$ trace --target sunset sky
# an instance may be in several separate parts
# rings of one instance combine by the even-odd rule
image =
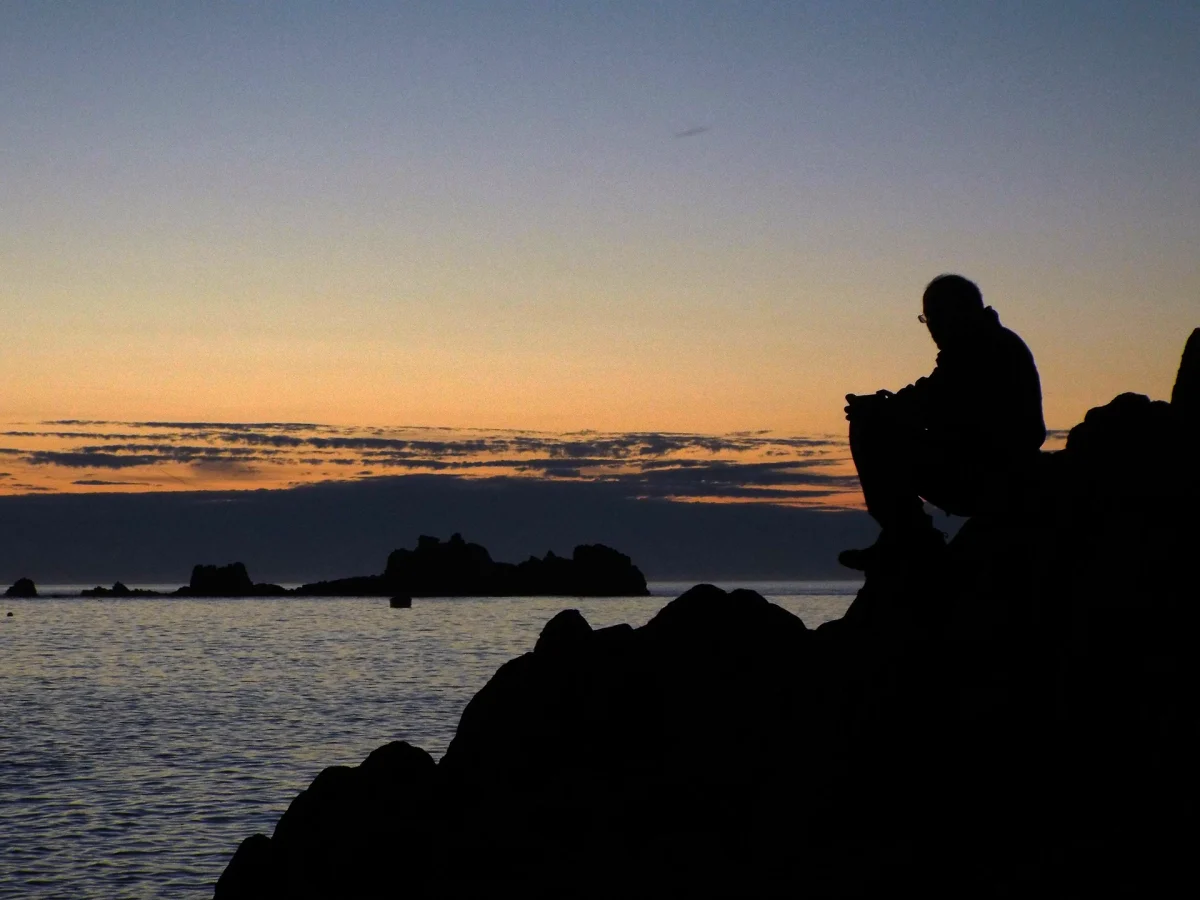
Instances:
[[[1125,389],[1167,397],[1184,340],[1200,316],[1200,3],[1180,2],[935,3],[783,2],[69,2],[0,4],[0,386],[0,492],[257,485],[396,472],[380,456],[314,464],[186,453],[157,458],[145,445],[256,447],[227,437],[246,423],[268,423],[254,434],[292,434],[269,423],[313,423],[302,435],[421,440],[419,429],[450,428],[480,459],[515,460],[505,429],[535,436],[521,460],[571,457],[569,432],[603,435],[609,476],[637,443],[636,461],[700,458],[759,464],[780,453],[801,469],[809,449],[841,460],[828,473],[846,474],[842,421],[842,394],[899,387],[932,369],[935,349],[917,318],[923,284],[943,270],[966,273],[1032,349],[1041,369],[1048,426],[1063,429]],[[95,454],[94,466],[38,455],[80,451]],[[768,431],[772,441],[736,445],[732,432]],[[436,466],[442,446],[405,449]],[[652,436],[678,435],[663,457]]]

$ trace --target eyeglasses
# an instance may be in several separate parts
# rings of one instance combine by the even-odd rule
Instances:
[[[919,314],[917,318],[920,323],[924,324],[928,324],[928,320],[927,316],[923,314]]]

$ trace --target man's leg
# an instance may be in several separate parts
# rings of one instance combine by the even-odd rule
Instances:
[[[944,537],[933,528],[932,518],[926,513],[917,489],[917,465],[922,456],[923,437],[920,431],[898,417],[884,398],[857,409],[850,423],[850,443],[868,511],[881,526],[882,532],[875,545],[869,548],[843,551],[838,557],[841,564],[864,572],[883,556],[889,547],[903,554],[944,545]]]
[[[888,408],[886,399],[867,406],[851,419],[849,431],[850,446],[868,511],[885,531],[930,525],[932,520],[925,512],[917,490],[916,471],[920,439],[918,431],[903,422]]]

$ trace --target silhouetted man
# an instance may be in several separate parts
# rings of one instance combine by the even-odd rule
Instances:
[[[850,568],[864,570],[887,548],[916,551],[944,546],[944,538],[923,508],[922,498],[952,514],[966,516],[1002,507],[1012,486],[1029,470],[1045,438],[1040,382],[1033,356],[1021,338],[1001,325],[995,309],[984,307],[981,293],[974,283],[958,275],[941,275],[924,290],[922,321],[939,349],[935,371],[894,394],[884,390],[870,396],[847,395],[850,443],[869,513],[883,526],[881,536],[873,548],[843,551],[838,560]]]

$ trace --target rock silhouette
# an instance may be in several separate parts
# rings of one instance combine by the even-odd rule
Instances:
[[[271,897],[311,896],[315,897],[376,896],[387,890],[390,897],[404,895],[412,884],[424,883],[432,857],[433,836],[428,826],[438,772],[430,755],[403,742],[393,742],[372,752],[359,767],[327,767],[310,786],[295,799],[278,822],[272,839],[259,834],[243,843],[216,887],[217,897],[233,892],[238,896]],[[393,865],[397,852],[407,857],[401,869]]]
[[[578,545],[569,560],[549,552],[543,559],[532,557],[518,565],[493,561],[484,546],[466,542],[456,533],[446,542],[422,535],[415,550],[399,549],[390,553],[384,573],[305,584],[291,591],[275,584],[253,582],[244,563],[236,562],[222,566],[198,565],[193,568],[189,584],[167,594],[146,590],[131,590],[119,581],[110,588],[97,587],[81,591],[83,597],[168,596],[197,597],[330,596],[386,596],[407,599],[434,596],[643,596],[648,594],[645,577],[629,557],[603,545]]]
[[[355,770],[327,770],[294,802],[271,835],[246,839],[217,884],[216,897],[571,895],[1035,896],[1191,893],[1196,813],[1198,575],[1191,561],[1200,536],[1200,452],[1190,408],[1126,393],[1089,413],[1059,453],[1043,453],[1035,473],[1001,513],[976,515],[938,554],[883,552],[846,615],[815,630],[756,594],[699,585],[665,606],[646,626],[593,629],[576,610],[559,613],[546,625],[533,651],[504,664],[464,710],[455,738],[436,767],[413,748],[388,745]],[[1153,459],[1150,470],[1133,470],[1138,459]]]
[[[194,565],[189,584],[168,593],[141,589],[131,589],[118,580],[110,589],[99,586],[81,591],[79,596],[93,598],[154,597],[247,597],[281,596],[290,592],[278,585],[266,583],[255,583],[250,579],[245,563],[235,562],[223,566],[211,565]]]
[[[415,549],[397,549],[390,554],[383,574],[307,584],[295,589],[301,595],[347,596],[387,596],[402,595],[410,597],[447,596],[643,596],[648,594],[645,578],[629,557],[603,545],[582,545],[576,547],[570,560],[557,556],[551,551],[542,559],[532,557],[519,564],[495,562],[484,546],[464,541],[460,534],[454,534],[447,543],[430,536],[421,536]]]
[[[35,584],[30,578],[20,578],[4,592],[6,597],[23,598],[35,598],[39,595]]]
[[[1189,423],[1190,428],[1200,427],[1200,328],[1196,328],[1187,341],[1172,393],[1171,406],[1176,410],[1182,421]]]
[[[189,584],[174,593],[181,596],[208,597],[230,597],[275,596],[286,594],[287,590],[276,584],[252,583],[245,565],[239,561],[224,566],[208,565],[196,565],[193,569]]]

